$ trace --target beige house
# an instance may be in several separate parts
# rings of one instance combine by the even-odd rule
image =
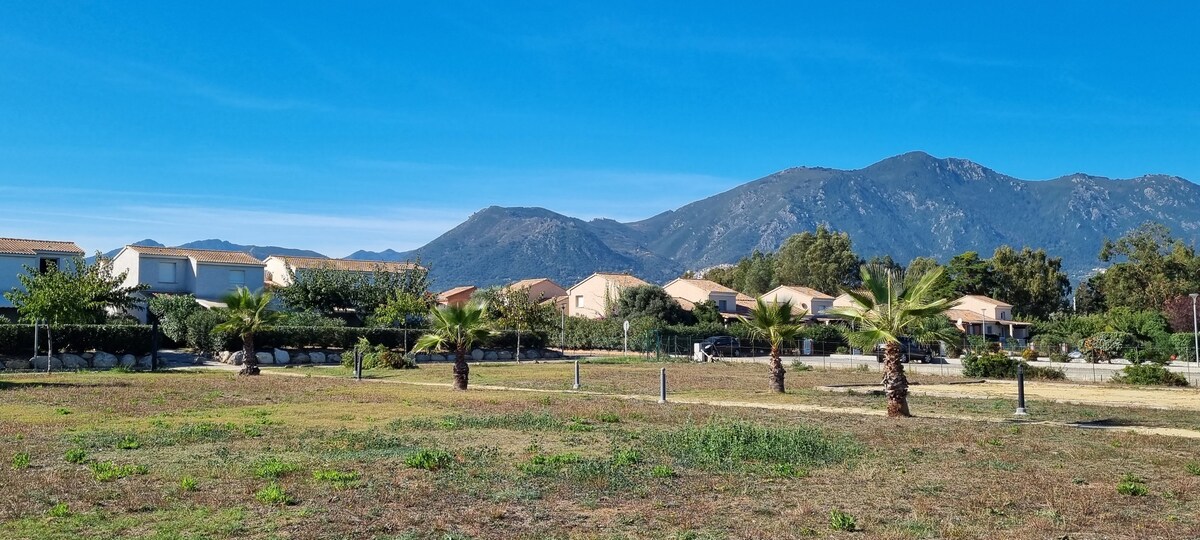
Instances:
[[[459,306],[467,304],[477,289],[475,286],[461,286],[450,289],[439,294],[437,300],[439,306]]]
[[[846,293],[842,293],[834,299],[832,303],[832,307],[837,308],[845,308],[854,307],[855,304],[850,294]]]
[[[44,272],[54,267],[66,269],[73,259],[84,255],[84,251],[72,242],[61,241],[0,238],[0,293],[22,288],[18,276],[25,273],[25,267]],[[0,311],[12,311],[15,317],[15,309],[6,297],[0,294]]]
[[[619,297],[622,290],[629,287],[650,285],[646,282],[629,274],[607,273],[595,273],[567,290],[568,301],[567,306],[567,315],[597,319],[606,317],[613,305]]]
[[[804,310],[810,315],[819,315],[834,307],[834,297],[808,287],[783,285],[760,296],[765,302],[779,302],[790,301],[794,310]]]
[[[724,314],[737,314],[737,299],[738,293],[734,290],[709,280],[678,278],[664,286],[664,290],[678,301],[686,309],[691,310],[697,302],[712,301],[717,305],[719,311]]]
[[[265,279],[268,284],[280,287],[285,287],[293,284],[293,275],[298,275],[307,270],[318,269],[332,269],[372,275],[376,272],[403,273],[420,268],[417,264],[405,262],[357,260],[291,256],[269,256],[264,260],[265,270]]]
[[[220,299],[240,287],[245,287],[253,291],[261,290],[265,283],[263,262],[244,252],[182,248],[155,247],[130,245],[123,248],[113,259],[113,274],[127,272],[124,286],[143,284],[150,287],[143,293],[148,296],[160,294],[192,294],[204,307],[221,307]],[[145,323],[147,314],[143,309],[133,314]]]
[[[541,302],[566,296],[567,293],[565,289],[553,281],[547,278],[535,278],[517,281],[505,287],[506,289],[515,290],[519,290],[523,289],[527,290],[530,300],[536,302]]]
[[[966,334],[983,335],[993,335],[1006,338],[1027,339],[1030,334],[1031,323],[1012,320],[1012,305],[983,295],[966,295],[957,300],[953,309],[948,310],[946,314],[955,325]]]

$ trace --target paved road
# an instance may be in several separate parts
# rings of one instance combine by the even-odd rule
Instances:
[[[1075,362],[1067,363],[1040,361],[1034,361],[1029,364],[1035,366],[1051,367],[1064,371],[1069,380],[1084,382],[1106,382],[1128,364],[1092,364]],[[833,369],[867,369],[874,372],[880,371],[881,366],[873,356],[861,355],[833,355],[823,356],[784,357],[785,367],[796,360],[815,367],[821,367]],[[941,363],[928,364],[912,363],[905,365],[909,372],[943,375],[962,375],[962,365],[958,359],[940,359]],[[1193,365],[1173,365],[1168,368],[1187,377],[1193,386],[1200,385],[1200,369]],[[766,357],[723,358],[725,361],[766,363],[770,359]]]

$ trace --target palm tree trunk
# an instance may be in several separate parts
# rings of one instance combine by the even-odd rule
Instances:
[[[785,393],[785,370],[782,364],[780,353],[780,347],[776,344],[772,344],[770,357],[771,361],[770,367],[771,371],[771,388],[773,392],[780,393]]]
[[[900,344],[896,342],[888,342],[885,347],[884,377],[882,381],[887,399],[887,413],[889,417],[912,417],[907,402],[908,384],[903,365],[900,361]]]
[[[465,390],[468,388],[469,376],[469,365],[466,360],[466,350],[464,346],[457,349],[454,367],[454,388],[458,390]]]
[[[253,334],[246,334],[242,336],[243,338],[243,368],[239,373],[245,375],[258,375],[260,372],[258,365],[257,357],[255,353],[254,340]]]

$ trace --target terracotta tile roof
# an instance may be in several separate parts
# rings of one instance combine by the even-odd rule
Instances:
[[[809,296],[815,299],[824,299],[833,300],[834,297],[817,290],[808,287],[800,286],[784,285],[786,286],[781,286],[776,289],[785,288],[795,292]],[[770,295],[770,292],[766,293]]]
[[[958,309],[950,309],[945,312],[946,316],[953,322],[961,320],[965,323],[976,324],[983,323],[985,319],[981,313],[970,310]],[[1032,323],[1018,321],[1006,320],[999,320],[992,318],[986,318],[986,323],[991,324],[1022,326],[1027,326]]]
[[[546,282],[559,288],[562,289],[562,287],[548,278],[533,278],[531,279],[525,279],[509,284],[506,288],[514,289],[531,288],[536,285],[541,283]]]
[[[35,255],[39,252],[69,253],[83,255],[84,251],[72,242],[62,241],[39,240],[7,238],[0,238],[0,253],[22,255]]]
[[[461,294],[465,292],[472,292],[476,290],[476,287],[472,286],[459,286],[461,287],[456,287],[443,292],[438,295],[438,299],[442,301],[449,299],[449,297]]]
[[[691,301],[684,298],[678,297],[674,297],[674,299],[684,310],[689,311],[694,311],[695,307],[695,303]]]
[[[964,299],[971,299],[994,306],[1005,307],[1013,307],[1012,305],[992,298],[984,295],[965,295],[958,300],[959,303]]]
[[[708,292],[716,292],[738,294],[737,291],[712,281],[703,279],[687,279],[681,278],[677,281],[685,282]]]
[[[144,255],[193,259],[199,263],[229,264],[259,266],[264,266],[263,262],[244,252],[185,248],[155,247],[131,245],[126,248]]]
[[[739,308],[750,309],[754,309],[757,307],[757,303],[756,299],[750,296],[738,292],[735,302]]]
[[[281,260],[294,269],[328,268],[332,269],[361,272],[373,272],[377,270],[394,273],[398,273],[420,268],[416,264],[409,262],[340,259],[313,257],[284,256],[270,256],[274,258]]]

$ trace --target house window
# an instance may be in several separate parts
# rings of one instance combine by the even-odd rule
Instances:
[[[719,311],[724,312],[728,311],[727,304],[727,300],[719,300]]]
[[[42,274],[58,268],[59,259],[55,258],[41,258],[39,261],[39,270]]]
[[[158,265],[158,279],[159,283],[176,283],[176,277],[177,263],[173,262],[160,262]]]
[[[245,270],[229,270],[229,283],[231,288],[233,288],[245,286]]]
[[[578,294],[575,298],[576,302],[575,303],[576,308],[580,308],[584,307],[584,296]]]

